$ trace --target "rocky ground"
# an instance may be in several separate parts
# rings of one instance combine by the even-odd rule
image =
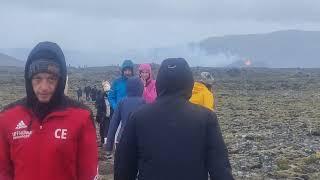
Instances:
[[[316,180],[320,179],[320,73],[320,69],[228,69],[206,68],[193,68],[196,77],[204,70],[213,72],[216,80],[215,88],[217,99],[217,113],[224,138],[228,148],[235,179],[312,179]],[[97,84],[99,88],[101,80],[106,79],[111,80],[119,74],[116,67],[102,67],[98,68],[76,69],[72,67],[69,71],[69,95],[75,98],[75,92],[78,86],[83,87],[87,84]],[[23,69],[11,68],[0,68],[0,79],[1,83],[0,90],[0,108],[12,101],[24,96],[24,90]],[[100,179],[112,180],[112,160],[107,162],[105,153],[100,148]],[[85,102],[94,110],[92,102]]]

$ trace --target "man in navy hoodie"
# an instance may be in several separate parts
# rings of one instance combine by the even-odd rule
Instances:
[[[110,155],[113,149],[115,139],[115,135],[118,127],[121,121],[121,127],[119,131],[119,133],[116,140],[116,144],[118,143],[120,138],[123,131],[123,127],[125,126],[130,115],[132,113],[136,110],[141,107],[141,105],[145,104],[145,101],[142,96],[144,88],[143,84],[140,78],[136,77],[132,77],[127,80],[126,85],[127,97],[126,97],[119,102],[116,108],[112,117],[107,135],[106,151],[108,152],[108,155]]]
[[[125,127],[115,155],[115,169],[114,180],[135,180],[138,175],[138,180],[208,180],[208,173],[211,180],[233,180],[227,151],[215,113],[208,109],[188,102],[191,96],[194,81],[190,68],[185,60],[181,58],[172,58],[164,60],[159,70],[156,83],[156,88],[158,95],[157,100],[152,104],[145,105],[131,115]]]

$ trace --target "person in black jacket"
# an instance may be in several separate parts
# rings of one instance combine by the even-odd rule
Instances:
[[[97,96],[95,104],[97,111],[96,116],[96,120],[99,125],[100,141],[100,147],[102,147],[105,142],[104,140],[105,138],[105,134],[104,136],[106,129],[110,128],[109,127],[109,118],[107,115],[107,107],[105,101],[105,92],[98,90],[97,92]]]
[[[79,101],[82,99],[82,90],[80,86],[77,91],[78,102]]]
[[[159,70],[156,83],[158,98],[153,104],[145,105],[141,108],[131,115],[125,127],[118,147],[115,154],[115,166],[114,179],[118,180],[149,180],[207,180],[209,174],[211,180],[233,180],[233,178],[226,148],[215,113],[203,107],[193,104],[188,101],[191,96],[194,80],[188,63],[182,58],[171,58],[163,61]]]
[[[94,85],[93,89],[92,87],[90,94],[91,92],[90,97],[91,95],[91,100],[95,102],[96,100],[98,90],[97,89],[96,85]]]
[[[91,88],[90,86],[86,86],[84,90],[84,91],[86,95],[86,100],[89,101],[90,100]]]

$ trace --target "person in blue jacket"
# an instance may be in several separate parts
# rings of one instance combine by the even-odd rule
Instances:
[[[107,138],[106,149],[108,156],[110,156],[113,149],[114,143],[114,141],[119,142],[123,129],[126,124],[128,119],[129,119],[130,114],[134,112],[143,105],[145,104],[145,101],[142,96],[144,90],[144,86],[140,78],[136,77],[133,77],[128,79],[126,85],[127,97],[123,98],[118,104],[115,110],[110,123],[109,129],[107,132]],[[118,128],[119,124],[121,126],[117,137],[115,141],[115,138],[116,132]]]
[[[113,81],[110,91],[108,93],[107,97],[112,110],[116,110],[115,109],[118,103],[122,99],[127,96],[126,91],[126,82],[128,78],[133,76],[134,74],[133,69],[134,65],[132,61],[130,60],[125,60],[122,65],[121,67],[121,71],[122,73],[121,77]]]

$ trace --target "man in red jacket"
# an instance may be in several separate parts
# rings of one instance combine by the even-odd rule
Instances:
[[[96,134],[90,110],[65,96],[64,92],[67,74],[65,58],[61,49],[57,44],[49,42],[41,42],[31,52],[26,63],[25,70],[25,75],[26,97],[6,107],[0,114],[0,180],[92,180],[96,178],[98,157],[97,152]]]

